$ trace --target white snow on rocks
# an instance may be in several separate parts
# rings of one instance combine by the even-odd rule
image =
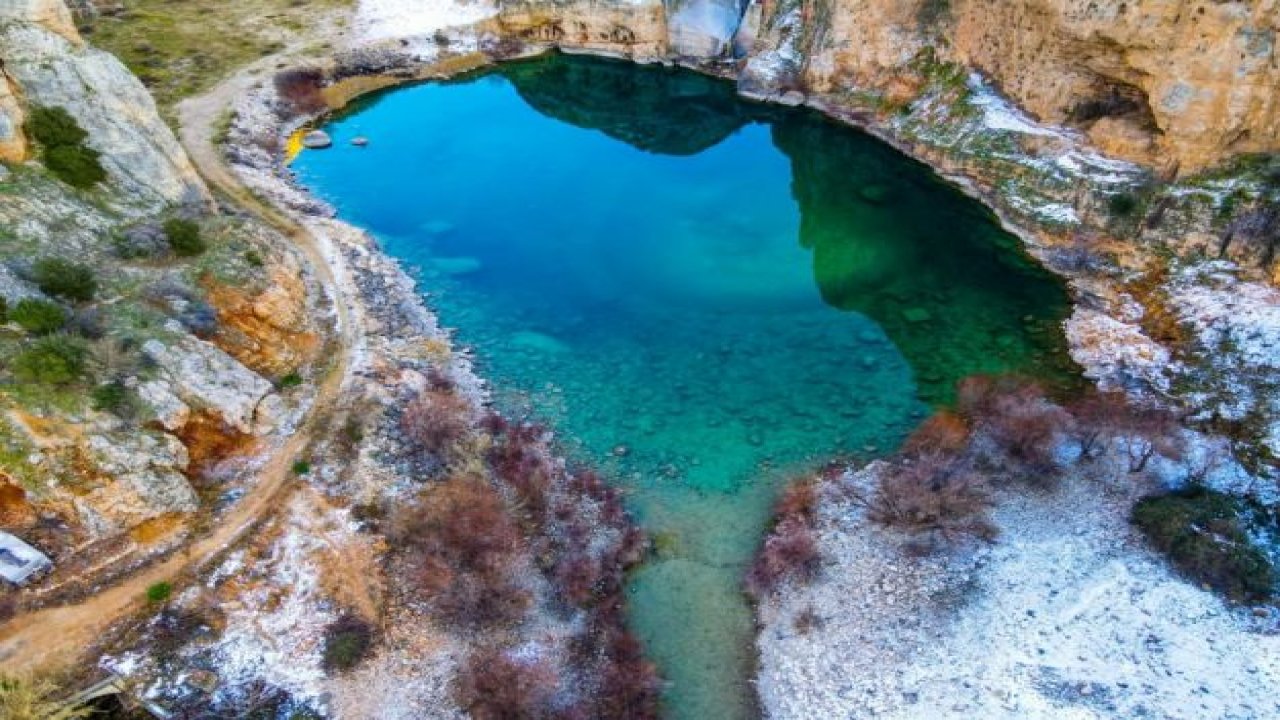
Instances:
[[[356,35],[362,42],[371,43],[386,40],[427,36],[446,28],[472,24],[493,16],[497,13],[497,6],[488,0],[360,0],[357,10],[355,22]]]
[[[1099,311],[1078,306],[1064,325],[1073,358],[1084,370],[1085,376],[1098,382],[1104,390],[1118,390],[1135,391],[1141,394],[1146,390],[1168,391],[1170,381],[1169,372],[1175,368],[1168,349],[1146,336],[1136,324],[1125,323]]]
[[[832,499],[823,504],[819,542],[827,566],[812,587],[789,588],[761,608],[759,688],[767,718],[1033,719],[1170,718],[1280,718],[1280,698],[1272,690],[1280,680],[1280,635],[1254,625],[1267,622],[1230,609],[1216,597],[1179,579],[1143,545],[1125,519],[1132,497],[1098,481],[1073,476],[1055,493],[1018,492],[1002,497],[994,518],[1002,533],[992,546],[920,559],[904,554],[901,536],[870,526],[850,503]],[[806,632],[796,619],[817,616],[819,625]]]

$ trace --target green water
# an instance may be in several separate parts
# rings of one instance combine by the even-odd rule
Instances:
[[[773,498],[786,477],[836,455],[867,457],[889,453],[932,406],[946,401],[956,379],[975,373],[1017,370],[1056,379],[1070,376],[1058,327],[1068,308],[1063,288],[1019,253],[1016,240],[996,227],[989,214],[920,166],[873,139],[802,110],[770,108],[739,101],[729,85],[683,71],[556,56],[452,83],[413,86],[380,95],[327,126],[337,142],[332,150],[304,153],[294,166],[303,181],[338,208],[341,216],[378,234],[388,251],[414,269],[431,306],[473,352],[501,407],[540,418],[557,428],[566,451],[602,469],[626,490],[632,509],[657,540],[657,556],[635,573],[629,589],[631,622],[669,683],[664,710],[675,719],[739,718],[754,715],[752,621],[739,581],[764,532]],[[348,145],[357,134],[371,138],[367,149]]]

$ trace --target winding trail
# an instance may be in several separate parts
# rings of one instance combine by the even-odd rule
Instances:
[[[273,449],[274,453],[262,466],[251,489],[208,535],[197,539],[170,556],[77,603],[26,613],[0,626],[0,672],[18,672],[69,666],[84,657],[114,623],[145,606],[145,589],[155,583],[198,573],[204,566],[244,538],[251,529],[282,507],[297,485],[292,469],[293,461],[328,430],[343,421],[345,388],[352,375],[354,350],[359,344],[361,325],[353,321],[352,298],[341,293],[329,259],[316,239],[304,226],[251,194],[228,168],[214,140],[218,121],[238,96],[256,83],[258,76],[279,62],[286,53],[266,57],[240,70],[204,94],[178,104],[179,137],[203,178],[227,198],[282,233],[297,249],[336,309],[336,333],[330,340],[332,361],[318,387],[313,405],[295,433]]]

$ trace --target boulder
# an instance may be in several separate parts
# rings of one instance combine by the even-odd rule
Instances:
[[[303,147],[310,149],[323,149],[331,147],[333,143],[332,139],[325,131],[315,130],[305,134],[302,140]]]
[[[154,339],[143,344],[142,353],[155,363],[175,396],[188,406],[208,410],[218,415],[229,425],[243,433],[254,433],[259,426],[257,417],[259,406],[275,392],[272,384],[214,345],[186,334],[166,343]]]

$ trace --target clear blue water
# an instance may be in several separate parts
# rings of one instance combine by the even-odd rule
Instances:
[[[838,455],[867,457],[889,453],[933,405],[946,402],[956,379],[978,372],[1022,371],[1065,382],[1071,375],[1057,328],[1068,307],[1062,287],[1018,253],[1016,240],[998,228],[987,212],[908,159],[863,134],[827,122],[809,112],[762,107],[737,100],[730,85],[683,71],[556,56],[449,83],[418,85],[378,95],[328,124],[335,148],[301,154],[294,166],[302,181],[414,270],[429,303],[474,353],[504,410],[535,416],[557,428],[566,451],[602,469],[624,489],[641,523],[656,537],[657,555],[633,575],[629,590],[631,622],[669,682],[663,709],[676,719],[751,717],[752,620],[739,582],[765,530],[774,495],[786,478]],[[366,149],[348,144],[359,134],[372,140]]]

